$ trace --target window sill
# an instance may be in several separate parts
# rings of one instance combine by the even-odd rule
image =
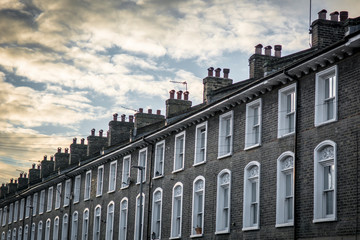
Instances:
[[[88,201],[90,200],[90,198],[88,198],[83,200],[85,201],[83,202]]]
[[[315,122],[315,127],[317,127],[329,124],[337,121],[337,118],[333,118],[335,119],[328,120],[324,122],[316,123]]]
[[[153,179],[159,179],[164,177],[164,175],[160,175],[153,177]]]
[[[337,221],[336,217],[330,217],[332,218],[328,217],[330,218],[324,218],[314,219],[313,222],[314,223],[328,222]]]
[[[129,185],[127,185],[120,188],[122,190],[129,188]]]
[[[48,210],[45,212],[51,212],[53,210]]]
[[[64,208],[69,206],[69,204],[63,206]]]
[[[216,230],[215,235],[225,234],[228,234],[229,232],[229,230],[225,230],[221,231],[217,231]]]
[[[294,132],[290,132],[292,133],[288,133],[281,135],[278,134],[278,139],[286,138],[287,137],[292,136],[296,133]]]
[[[115,189],[107,192],[109,194],[110,193],[114,193],[115,191]]]
[[[190,235],[190,238],[194,238],[203,237],[203,234],[197,234],[193,235]]]
[[[252,145],[244,148],[244,150],[249,150],[254,148],[259,147],[261,146],[260,142],[259,144]]]
[[[276,228],[287,227],[293,227],[294,226],[293,222],[289,222],[291,223],[284,223],[276,224],[275,226]]]
[[[103,195],[101,194],[97,194],[96,197],[101,197]]]
[[[140,182],[136,182],[136,185],[140,185]],[[146,183],[146,181],[145,179],[142,183],[144,183],[142,184]]]
[[[78,201],[74,202],[73,201],[73,205],[78,204],[80,202]]]
[[[170,240],[175,239],[181,239],[181,236],[176,236],[178,237],[171,237],[169,238]]]
[[[218,160],[224,158],[228,157],[232,155],[232,152],[229,153],[224,155],[222,155],[217,157]]]
[[[242,228],[242,231],[246,231],[259,230],[259,227],[257,226],[253,226],[255,227],[246,227]]]
[[[193,164],[194,167],[205,164],[206,162],[207,161],[202,161],[204,162],[201,162]]]
[[[171,172],[174,173],[172,174],[180,172],[184,170],[184,168],[180,168],[182,169],[178,169]]]

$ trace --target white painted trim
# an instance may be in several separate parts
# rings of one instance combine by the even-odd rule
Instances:
[[[191,224],[191,236],[196,236],[203,235],[204,230],[204,226],[205,204],[205,190],[206,184],[205,179],[203,176],[199,176],[195,178],[193,182],[192,195],[192,205]],[[195,190],[195,185],[197,181],[200,181],[198,180],[203,181],[203,188],[202,209],[202,223],[201,221],[202,229],[202,234],[198,234],[194,233],[194,230],[196,226],[194,226],[194,218],[197,216],[194,216],[195,198],[196,193]]]
[[[286,87],[279,89],[278,94],[278,124],[277,137],[279,138],[283,138],[294,134],[295,133],[296,125],[296,120],[295,122],[297,111],[297,94],[296,88],[297,90],[297,84],[295,83]],[[295,98],[294,100],[295,102],[294,124],[294,131],[292,132],[287,133],[283,133],[284,129],[284,115],[287,115],[283,113],[286,106],[283,106],[283,100],[286,95],[292,92],[294,92]]]
[[[148,148],[147,147],[142,149],[141,149],[138,154],[138,166],[142,166],[140,161],[141,159],[140,157],[143,152],[145,152],[145,160],[144,165],[145,169],[144,170],[143,169],[144,173],[143,183],[146,182],[147,163]],[[141,174],[140,176],[141,172],[138,168],[137,173],[137,180],[136,184],[140,184]]]
[[[253,101],[247,104],[246,105],[246,110],[245,129],[245,145],[244,150],[248,150],[255,147],[261,146],[262,134],[262,99],[260,98],[258,99]],[[253,131],[249,129],[252,128],[253,125],[251,125],[250,120],[249,111],[255,107],[259,106],[258,120],[259,124],[259,136],[258,143],[253,143],[248,141],[252,141],[252,139]]]
[[[98,197],[102,196],[103,192],[103,187],[104,183],[103,185],[104,169],[104,165],[102,165],[98,167],[97,172],[97,176],[96,193],[96,197]],[[98,170],[102,169],[101,182],[99,181],[99,175],[100,171]],[[101,183],[101,186],[100,184]]]
[[[172,192],[172,204],[171,221],[171,225],[170,238],[168,239],[177,239],[181,238],[182,230],[182,218],[183,202],[183,198],[184,192],[183,185],[181,182],[177,182],[174,186]],[[174,211],[175,195],[174,191],[177,186],[180,186],[181,188],[181,198],[180,219],[180,231],[178,236],[173,236],[174,232]]]
[[[173,169],[172,173],[175,173],[180,171],[184,169],[185,155],[186,135],[186,131],[182,131],[182,132],[175,135],[174,144],[174,154]],[[183,152],[182,167],[178,169],[175,169],[176,165],[177,155],[177,139],[181,137],[183,136]]]
[[[108,189],[108,193],[111,193],[116,191],[116,187],[117,173],[117,160],[115,160],[111,162],[109,166],[109,177],[108,182],[109,180]],[[113,185],[114,186],[113,189],[110,189],[111,185],[111,168],[114,164],[115,166],[115,173]]]
[[[194,162],[193,166],[196,166],[206,162],[207,158],[207,145],[208,127],[208,122],[206,121],[202,123],[197,125],[195,131],[195,141],[194,158]],[[205,127],[205,144],[204,157],[204,161],[198,162],[196,160],[199,153],[198,144],[198,130],[204,127]]]
[[[160,205],[160,225],[159,238],[155,238],[157,239],[161,239],[162,225],[162,214],[163,196],[163,192],[162,188],[158,187],[158,189],[157,187],[153,193],[152,209],[151,224],[151,233],[154,232],[154,221],[155,215],[154,217],[155,211],[155,194],[158,192],[160,192],[161,196]]]
[[[165,140],[163,140],[161,141],[157,143],[156,142],[155,149],[155,157],[154,170],[153,177],[154,175],[153,179],[157,179],[163,177],[164,175],[165,156]],[[163,145],[163,152],[162,150],[163,161],[162,165],[161,174],[157,176],[156,177],[156,172],[158,169],[156,168],[157,164],[157,160],[158,162],[159,160],[157,157],[157,148],[161,145]]]
[[[234,114],[233,110],[231,110],[219,116],[219,120],[218,145],[218,154],[217,159],[220,159],[226,157],[231,156],[233,152],[233,148],[234,128],[234,123],[233,118],[234,120]],[[225,118],[226,120],[229,116],[230,120],[230,133],[231,137],[230,146],[230,150],[229,152],[224,154],[223,151],[223,146],[225,137],[221,136],[223,135],[224,128],[223,130],[223,122]]]

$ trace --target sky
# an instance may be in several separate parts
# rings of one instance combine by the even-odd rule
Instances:
[[[230,78],[237,82],[248,78],[248,59],[254,52],[254,46],[260,43],[264,46],[282,44],[282,56],[309,48],[309,0],[127,0],[56,0],[1,0],[0,8],[0,183],[8,183],[10,178],[17,178],[22,171],[27,172],[33,163],[39,164],[45,154],[49,157],[55,153],[58,147],[68,148],[75,136],[79,141],[89,135],[92,128],[106,132],[113,113],[132,115],[140,108],[165,111],[165,103],[171,89],[185,91],[185,85],[173,82],[186,82],[193,106],[202,102],[202,80],[207,74],[207,67],[230,68]],[[349,18],[360,16],[360,4],[355,0],[312,0],[311,19],[316,20],[318,11],[325,9],[330,13],[334,11],[349,11]]]

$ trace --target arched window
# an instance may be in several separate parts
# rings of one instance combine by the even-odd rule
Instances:
[[[172,209],[171,228],[171,237],[181,237],[182,216],[182,209],[183,189],[183,184],[179,182],[177,183],[176,183],[173,189],[172,205]]]
[[[18,240],[22,240],[22,226],[20,226],[18,232]]]
[[[28,225],[26,224],[24,228],[24,239],[28,239],[29,229]]]
[[[17,229],[15,227],[12,232],[12,240],[16,240]]]
[[[281,154],[277,161],[277,187],[276,210],[276,227],[293,226],[294,206],[294,200],[293,196],[294,188],[294,154],[291,152],[286,152]]]
[[[35,233],[36,227],[35,223],[33,223],[31,229],[31,240],[34,240],[35,238]]]
[[[108,240],[112,240],[113,238],[113,234],[114,216],[114,203],[112,200],[108,205],[107,209],[107,213],[106,230],[106,235],[105,239]]]
[[[54,224],[53,235],[53,240],[58,240],[59,236],[58,238],[59,234],[59,218],[57,215],[54,220]]]
[[[158,188],[154,191],[153,196],[153,201],[152,210],[153,208],[152,215],[152,221],[151,225],[152,239],[161,239],[161,229],[162,209],[162,189],[160,188]]]
[[[328,140],[321,143],[315,148],[314,153],[314,218],[314,222],[332,221],[336,220],[336,156],[336,143]]]
[[[134,240],[143,239],[143,234],[144,216],[144,210],[145,194],[142,194],[142,200],[140,205],[140,195],[139,193],[136,199],[136,208],[135,227]],[[141,226],[139,226],[139,220],[140,216],[141,216],[141,222]],[[139,229],[141,229],[141,236],[139,236]],[[142,211],[141,215],[140,214],[140,206],[142,210]]]
[[[119,230],[119,240],[126,240],[127,232],[127,227],[128,209],[128,200],[125,196],[125,198],[123,198],[120,204],[120,213]]]
[[[43,223],[41,220],[38,224],[37,239],[37,240],[41,240],[42,239],[42,235]]]
[[[5,232],[2,232],[1,239],[1,240],[5,240]]]
[[[94,223],[93,240],[100,240],[100,236],[101,220],[101,206],[99,205],[97,205],[94,212]]]
[[[46,222],[45,235],[45,240],[50,240],[50,232],[51,224],[51,220],[49,217]]]
[[[200,176],[199,176],[194,180],[193,185],[193,192],[192,213],[192,227],[191,234],[192,236],[197,235],[202,235],[203,233],[204,212],[204,203],[205,185],[205,181],[204,177]]]
[[[73,214],[72,219],[71,234],[71,240],[77,239],[78,233],[78,213],[76,210]]]
[[[66,240],[68,239],[67,235],[68,237],[68,214],[66,214],[63,216],[62,229],[62,233],[61,238],[62,240]]]
[[[218,175],[217,180],[217,194],[216,217],[216,233],[228,233],[230,230],[229,226],[230,218],[230,213],[231,179],[231,171],[227,169],[223,169]]]
[[[7,235],[7,240],[11,240],[11,230],[9,228]]]
[[[88,236],[89,220],[89,210],[90,209],[86,208],[83,213],[83,217],[82,234],[82,240],[88,240]]]
[[[259,229],[259,197],[260,191],[259,193],[260,173],[260,165],[257,161],[252,161],[245,167],[244,174],[244,190],[243,213],[243,231],[250,230]]]

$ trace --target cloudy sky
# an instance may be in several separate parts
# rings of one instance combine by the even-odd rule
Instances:
[[[135,113],[130,109],[147,108],[164,110],[169,90],[184,90],[184,85],[169,81],[187,81],[193,105],[202,101],[202,79],[206,76],[208,67],[230,68],[230,76],[236,83],[248,77],[248,59],[257,44],[269,45],[282,44],[283,56],[309,47],[308,23],[309,19],[309,0],[187,0],[56,0],[1,0],[0,9],[0,182],[8,182],[11,177],[18,177],[20,171],[26,171],[46,155],[53,155],[58,147],[69,147],[73,137],[86,138],[92,128],[106,132],[113,113],[130,115]],[[312,20],[316,19],[320,9],[327,9],[329,13],[334,11],[349,10],[349,17],[360,16],[360,7],[357,0],[312,0]]]

